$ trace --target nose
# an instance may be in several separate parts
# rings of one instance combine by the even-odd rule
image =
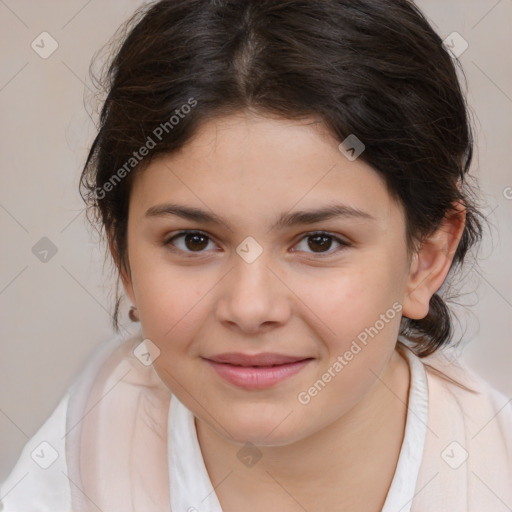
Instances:
[[[222,281],[216,309],[216,316],[219,321],[229,328],[252,334],[285,324],[291,315],[291,298],[292,294],[280,277],[269,259],[264,256],[265,251],[260,257],[251,263],[245,261],[237,255],[235,255],[234,267]]]

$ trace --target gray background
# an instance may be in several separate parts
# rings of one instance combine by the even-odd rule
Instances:
[[[83,204],[77,192],[80,170],[96,129],[84,106],[93,96],[88,70],[91,57],[141,2],[133,0],[114,1],[84,0],[52,1],[0,0],[0,20],[2,65],[0,71],[0,153],[2,157],[0,199],[1,246],[0,279],[1,342],[0,347],[0,481],[7,475],[25,443],[47,418],[96,346],[111,337],[110,317],[113,295],[108,265],[103,269],[104,246],[98,246],[97,235],[86,225]],[[512,244],[512,184],[510,147],[512,142],[512,73],[511,44],[512,0],[425,0],[418,2],[443,39],[456,30],[470,45],[460,58],[468,80],[468,100],[475,119],[477,142],[474,171],[479,177],[488,217],[494,227],[481,252],[482,262],[466,276],[464,303],[473,305],[470,311],[458,307],[456,311],[464,328],[464,343],[455,351],[494,386],[512,397],[512,345],[509,340],[512,323],[512,273],[510,266]],[[58,42],[58,48],[48,59],[42,59],[30,45],[45,30]],[[57,253],[42,263],[31,250],[45,236],[57,247]],[[134,330],[129,321],[124,321],[127,330]]]

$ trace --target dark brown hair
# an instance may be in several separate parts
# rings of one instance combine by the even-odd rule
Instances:
[[[248,109],[287,119],[319,118],[340,142],[353,133],[366,145],[361,158],[384,177],[391,193],[400,201],[405,210],[408,240],[410,249],[436,229],[458,200],[466,206],[466,226],[451,268],[462,263],[468,250],[481,238],[482,224],[467,177],[472,158],[473,141],[467,108],[452,58],[421,12],[408,0],[164,0],[143,6],[115,35],[117,46],[105,72],[106,97],[101,110],[99,131],[91,147],[81,178],[81,192],[94,221],[106,231],[115,265],[129,273],[127,257],[127,227],[129,196],[134,174],[143,171],[155,156],[172,152],[183,146],[206,120]],[[420,320],[403,318],[400,333],[410,340],[418,356],[428,355],[452,339],[452,322],[445,301],[437,294],[433,295],[427,317]],[[141,162],[133,156],[142,146],[151,147]],[[118,330],[119,278],[113,326]]]

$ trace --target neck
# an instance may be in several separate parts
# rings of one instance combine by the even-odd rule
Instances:
[[[307,510],[380,510],[384,503],[397,463],[405,427],[409,381],[409,365],[398,352],[394,351],[386,370],[366,396],[346,414],[321,430],[297,442],[284,446],[258,447],[262,457],[253,467],[233,463],[241,446],[225,439],[197,418],[197,432],[206,467],[221,503],[225,511],[236,510],[240,503],[245,503],[243,509],[248,511],[247,503],[252,503],[255,511],[265,507],[268,512],[280,502],[287,509],[294,500]]]

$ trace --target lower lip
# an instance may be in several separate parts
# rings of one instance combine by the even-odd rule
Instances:
[[[296,374],[309,363],[313,359],[308,359],[291,363],[273,366],[274,367],[246,367],[216,362],[209,360],[206,361],[215,369],[217,373],[227,381],[239,387],[246,389],[262,389],[270,387]]]

